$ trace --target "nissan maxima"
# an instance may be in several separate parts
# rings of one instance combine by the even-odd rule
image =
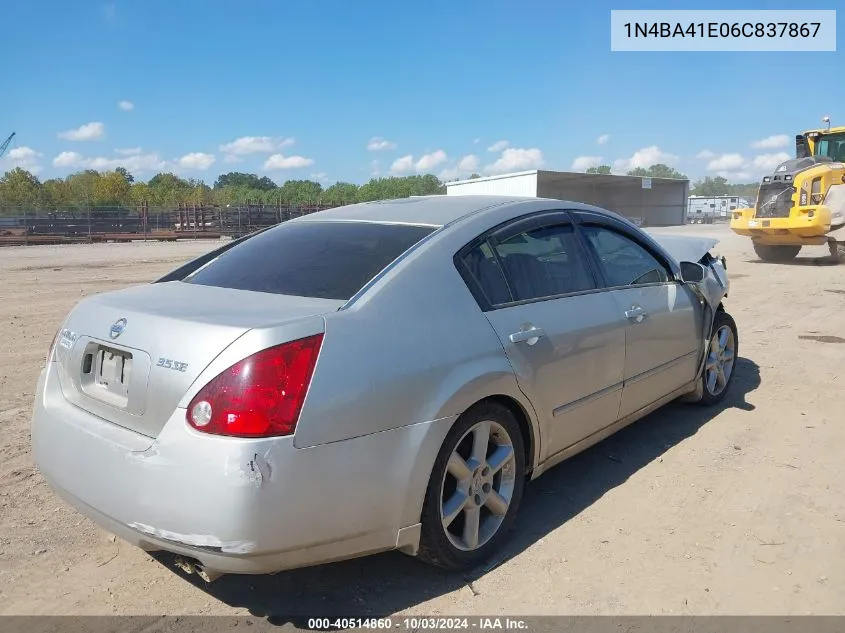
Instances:
[[[488,196],[435,196],[349,205],[297,218],[231,242],[154,282],[81,300],[60,326],[38,383],[32,423],[33,452],[39,469],[59,496],[110,532],[148,551],[169,551],[208,580],[225,573],[267,573],[397,549],[453,571],[472,567],[491,557],[508,537],[527,481],[672,400],[714,405],[726,397],[736,365],[739,333],[723,302],[729,290],[725,260],[710,253],[716,240],[652,235],[619,215],[584,204],[547,199]]]

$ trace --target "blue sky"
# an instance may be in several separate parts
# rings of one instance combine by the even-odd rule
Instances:
[[[49,179],[87,167],[109,169],[122,164],[143,180],[162,168],[212,183],[218,173],[236,170],[268,175],[279,183],[296,177],[363,182],[375,174],[431,172],[446,178],[535,168],[582,169],[599,160],[623,168],[666,161],[694,178],[721,173],[735,181],[755,179],[784,152],[791,153],[794,133],[819,125],[824,114],[845,125],[845,85],[840,80],[844,53],[623,53],[610,51],[610,9],[729,9],[737,5],[722,1],[560,2],[533,0],[430,0],[420,3],[373,0],[111,0],[4,0],[2,14],[1,58],[0,141],[12,130],[18,134],[0,169],[18,165]],[[740,8],[797,9],[801,3],[749,0]],[[813,9],[836,9],[839,1],[815,0]]]

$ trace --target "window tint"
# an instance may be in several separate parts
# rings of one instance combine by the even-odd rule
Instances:
[[[539,228],[518,234],[499,243],[495,247],[515,301],[520,301],[554,296],[593,289],[595,285],[585,260],[579,253],[577,240],[571,225],[559,225]]]
[[[665,266],[644,248],[632,240],[614,231],[603,228],[586,226],[581,229],[601,261],[608,285],[612,287],[666,282],[670,279]]]
[[[464,264],[477,283],[490,305],[498,305],[511,302],[512,298],[501,269],[491,247],[487,241],[472,249],[463,259]]]
[[[327,222],[308,221],[284,223],[234,247],[184,280],[189,283],[286,295],[345,300],[350,298],[397,257],[434,230],[430,227],[354,222]]]

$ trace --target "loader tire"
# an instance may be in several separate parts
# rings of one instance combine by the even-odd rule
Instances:
[[[785,263],[795,259],[801,249],[801,245],[767,245],[754,243],[753,247],[755,252],[760,259],[765,262]]]
[[[832,259],[839,263],[845,262],[845,242],[831,240],[829,243],[830,254]]]

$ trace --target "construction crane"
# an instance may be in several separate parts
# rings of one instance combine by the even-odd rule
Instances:
[[[12,132],[5,140],[0,147],[0,158],[2,158],[15,135],[15,132]]]

